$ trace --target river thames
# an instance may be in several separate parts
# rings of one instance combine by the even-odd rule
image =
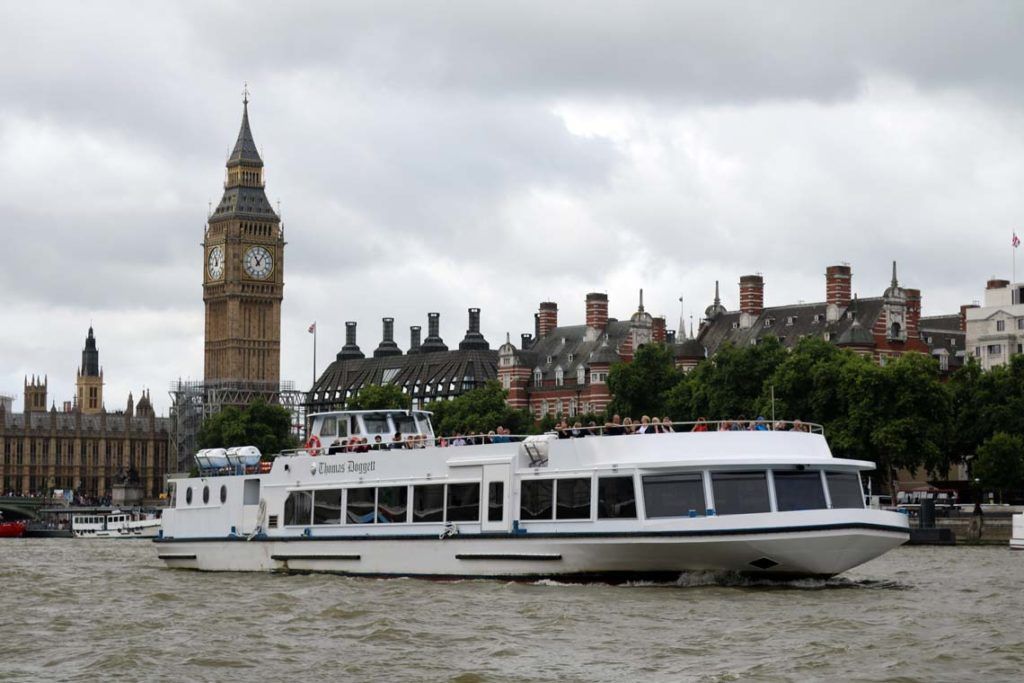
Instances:
[[[901,548],[830,581],[767,584],[720,576],[686,575],[674,584],[608,586],[479,581],[435,582],[407,579],[378,580],[319,575],[209,574],[164,569],[149,541],[89,541],[66,539],[0,540],[0,681],[300,680],[403,681],[681,681],[786,680],[907,681],[1018,680],[1024,667],[1024,555],[1003,547]]]

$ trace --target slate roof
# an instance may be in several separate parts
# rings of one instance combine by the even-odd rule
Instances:
[[[725,341],[739,346],[752,344],[770,335],[775,336],[787,347],[792,348],[802,337],[813,336],[823,337],[827,332],[831,340],[836,341],[849,330],[855,317],[863,329],[870,332],[884,305],[882,297],[858,299],[855,304],[840,310],[838,320],[827,321],[828,305],[824,302],[767,307],[755,318],[752,325],[747,328],[739,327],[741,312],[731,311],[718,316],[704,326],[698,334],[698,340],[708,351],[708,356],[713,355]]]
[[[919,324],[920,337],[928,346],[932,355],[939,355],[943,351],[948,355],[950,370],[956,369],[964,364],[966,349],[966,333],[960,330],[960,314],[949,314],[951,315],[922,317]]]
[[[77,431],[76,413],[47,411],[19,414],[4,412],[0,414],[4,422],[6,429],[14,431],[24,430],[27,424],[29,429],[48,431],[51,427],[51,416],[56,418],[56,430],[61,431]],[[124,433],[127,426],[133,432],[149,432],[149,418],[143,417],[128,418],[118,414],[107,414],[105,433],[109,434]],[[99,433],[102,429],[101,415],[96,414],[81,415],[81,428],[83,432]],[[170,427],[170,418],[156,416],[154,424],[156,431],[168,431]]]
[[[456,396],[497,378],[497,350],[454,350],[368,358],[338,359],[331,363],[318,379],[306,396],[309,410],[325,410],[337,407],[365,386],[393,384],[403,388],[405,392],[421,402]]]
[[[237,165],[257,166],[262,167],[263,163],[256,146],[252,135],[248,118],[247,105],[247,99],[243,103],[243,117],[239,133],[233,150],[228,160],[228,166]]]
[[[516,356],[523,365],[533,370],[540,367],[544,379],[554,380],[556,367],[561,367],[565,376],[575,376],[579,365],[589,366],[590,362],[619,362],[618,348],[628,337],[632,328],[631,322],[609,320],[604,333],[596,333],[585,324],[557,327],[544,337],[536,340],[529,349],[516,351]],[[608,342],[608,349],[601,349],[606,337]],[[608,352],[614,353],[614,359]]]
[[[226,188],[220,202],[209,219],[211,223],[230,218],[246,217],[258,219],[264,221],[278,222],[279,218],[273,209],[262,187],[255,187],[235,186],[237,187]]]

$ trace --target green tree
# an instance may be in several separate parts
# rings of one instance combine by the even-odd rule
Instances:
[[[283,450],[297,446],[297,439],[291,434],[291,414],[284,407],[259,400],[243,409],[231,406],[226,408],[204,421],[198,434],[198,444],[200,448],[224,448],[247,445],[255,446],[266,456],[278,453]]]
[[[1005,496],[1024,487],[1024,437],[1018,434],[1008,434],[1004,432],[999,432],[986,440],[978,449],[973,468],[973,475],[978,478],[985,489],[998,491],[999,501],[1003,502]]]
[[[405,409],[409,409],[411,405],[411,398],[401,390],[399,386],[392,384],[385,385],[368,385],[359,390],[356,395],[346,402],[346,409],[351,410]]]
[[[689,386],[678,389],[670,394],[668,402],[675,412],[671,414],[673,419],[690,420],[703,416],[713,420],[755,416],[766,382],[785,359],[788,352],[775,336],[767,336],[757,344],[740,348],[728,343],[723,345],[713,358],[699,364],[687,378]]]
[[[643,415],[654,417],[666,414],[666,400],[668,392],[683,379],[683,373],[676,368],[671,348],[664,344],[644,344],[636,350],[632,362],[614,364],[609,372],[608,386],[613,398],[608,410],[609,414],[616,413],[637,418]]]
[[[507,393],[497,380],[491,380],[483,385],[449,401],[441,401],[429,404],[429,408],[433,413],[432,423],[436,433],[447,435],[474,433],[486,433],[501,425],[515,434],[523,434],[533,430],[533,419],[527,410],[516,410],[508,406],[506,402]]]

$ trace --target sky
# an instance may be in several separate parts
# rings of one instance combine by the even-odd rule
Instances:
[[[881,295],[897,260],[901,285],[922,289],[924,315],[946,314],[981,297],[989,276],[1012,277],[1011,231],[1024,231],[1024,4],[1017,2],[382,2],[132,2],[6,2],[0,7],[0,393],[13,395],[19,412],[25,375],[47,375],[52,401],[70,400],[86,331],[93,324],[105,373],[107,410],[123,409],[129,393],[149,389],[158,412],[166,415],[171,381],[203,378],[202,238],[208,206],[221,198],[225,160],[239,131],[243,83],[248,83],[250,122],[265,163],[268,198],[281,206],[286,238],[281,377],[307,390],[313,374],[311,322],[318,322],[318,368],[322,370],[344,343],[344,321],[358,321],[359,345],[369,354],[381,339],[381,317],[395,317],[396,340],[407,349],[409,325],[425,326],[428,311],[441,312],[441,336],[453,348],[466,332],[468,307],[482,308],[482,330],[494,348],[531,330],[538,302],[556,301],[562,324],[583,323],[586,292],[608,292],[612,317],[629,317],[643,287],[646,309],[676,327],[681,314],[698,322],[720,279],[724,306],[737,309],[739,276],[762,272],[767,306],[825,299],[824,268],[848,262],[860,297]]]

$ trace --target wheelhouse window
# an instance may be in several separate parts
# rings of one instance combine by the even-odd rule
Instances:
[[[399,431],[403,434],[415,434],[419,432],[415,418],[411,415],[401,415],[393,414],[392,418],[394,422],[396,431]]]
[[[442,522],[444,513],[444,484],[426,485],[415,486],[413,492],[413,523],[419,523]]]
[[[629,476],[618,476],[598,478],[598,493],[597,514],[599,519],[625,518],[636,519],[636,504],[633,477]]]
[[[488,484],[488,521],[493,522],[500,522],[504,520],[504,482],[500,481],[493,481]]]
[[[330,417],[325,417],[321,426],[320,435],[322,437],[326,436],[333,437],[338,436],[337,430],[338,424],[337,417],[332,416]]]
[[[367,524],[374,523],[376,510],[375,505],[375,489],[371,488],[354,488],[347,491],[346,519],[348,524]]]
[[[378,522],[383,523],[403,523],[407,521],[408,499],[408,486],[395,486],[393,487],[382,487],[377,490],[377,500]]]
[[[447,484],[447,522],[462,521],[480,521],[480,508],[479,501],[480,485],[476,482],[466,484]]]
[[[706,507],[702,473],[697,473],[652,475],[643,476],[643,485],[646,516],[652,518],[689,516],[691,510],[698,514],[704,514]]]
[[[773,475],[778,511],[789,511],[823,509],[827,507],[819,471],[774,471]]]
[[[389,433],[390,429],[386,413],[369,413],[362,416],[364,426],[367,435],[385,434]]]
[[[574,478],[572,479],[560,479],[556,481],[556,519],[591,519],[591,478]]]
[[[311,491],[291,491],[285,501],[284,510],[285,525],[306,525],[310,524],[312,508],[312,500],[313,496]]]
[[[520,497],[521,501],[520,520],[549,520],[553,518],[553,480],[543,480],[534,479],[521,481],[521,488]]]
[[[718,472],[712,473],[712,483],[715,500],[715,512],[720,515],[761,513],[770,511],[770,502],[768,490],[766,473],[763,471],[755,472]]]
[[[318,490],[314,492],[313,521],[314,525],[326,524],[342,524],[342,489],[332,489],[330,490]]]
[[[864,502],[859,474],[852,472],[845,473],[835,472],[827,472],[826,477],[832,508],[864,508]]]

